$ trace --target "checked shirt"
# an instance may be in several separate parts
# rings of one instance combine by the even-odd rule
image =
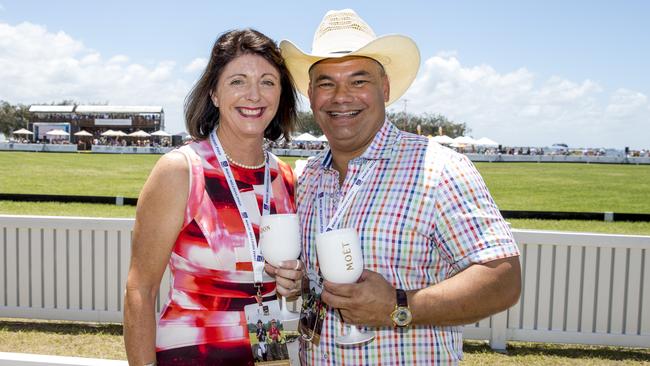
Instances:
[[[357,229],[361,239],[365,268],[379,273],[393,286],[407,290],[424,288],[445,280],[474,264],[519,255],[518,250],[511,233],[478,172],[468,158],[423,137],[400,131],[390,121],[385,121],[370,146],[361,156],[350,161],[344,184],[339,188],[337,171],[322,164],[326,152],[310,160],[299,180],[296,198],[303,228],[303,258],[308,268],[317,269],[315,239],[319,226],[315,201],[320,180],[325,194],[323,210],[326,224],[354,181],[369,161],[378,160],[374,172],[364,184],[340,222],[339,228],[352,227]],[[338,347],[333,340],[343,332],[343,326],[336,311],[328,308],[318,346],[302,344],[300,355],[304,365],[410,365],[455,364],[462,358],[462,331],[461,327],[411,326],[403,330],[397,330],[392,327],[371,328],[377,334],[373,341],[362,346]]]

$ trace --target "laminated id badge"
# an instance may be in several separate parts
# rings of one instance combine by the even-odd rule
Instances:
[[[302,285],[302,306],[298,328],[301,335],[302,340],[318,345],[320,341],[321,330],[326,313],[326,305],[321,301],[322,285],[322,280],[317,271],[309,270],[305,272],[307,278],[303,278]]]
[[[260,303],[250,304],[244,307],[248,330],[251,348],[253,354],[255,365],[285,365],[290,366],[289,348],[297,348],[297,341],[299,337],[294,325],[294,330],[289,330],[282,322],[280,315],[281,314],[278,300],[273,300]]]

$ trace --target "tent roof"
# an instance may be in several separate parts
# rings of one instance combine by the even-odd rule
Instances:
[[[455,141],[452,138],[446,135],[438,135],[431,138],[436,142],[442,144],[451,144]]]
[[[128,136],[133,137],[149,137],[150,135],[150,134],[142,130],[139,130],[132,133],[128,134]]]
[[[29,107],[29,112],[40,113],[65,113],[65,112],[69,113],[73,112],[75,105],[33,105]]]
[[[460,136],[456,138],[455,137],[454,141],[456,144],[463,145],[474,145],[476,144],[476,140],[468,136]]]
[[[167,137],[171,136],[171,134],[167,132],[162,130],[159,130],[152,133],[150,134],[153,136],[158,136]]]
[[[100,105],[78,105],[75,110],[78,113],[163,113],[163,110],[162,106],[122,106]]]
[[[308,133],[304,133],[292,139],[295,141],[318,141],[318,139],[314,136]]]
[[[499,144],[493,140],[490,139],[486,137],[483,137],[477,140],[476,139],[476,144],[482,146],[498,146]]]

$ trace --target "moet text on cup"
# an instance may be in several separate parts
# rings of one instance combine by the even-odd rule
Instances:
[[[351,254],[352,251],[349,243],[343,242],[342,245],[342,253],[344,254],[344,258],[346,263],[346,270],[349,271],[353,271],[354,269],[353,262],[353,258]]]

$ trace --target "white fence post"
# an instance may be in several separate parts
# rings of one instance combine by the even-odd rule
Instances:
[[[491,317],[490,343],[490,347],[494,350],[501,351],[506,351],[507,319],[507,310],[496,314]]]

